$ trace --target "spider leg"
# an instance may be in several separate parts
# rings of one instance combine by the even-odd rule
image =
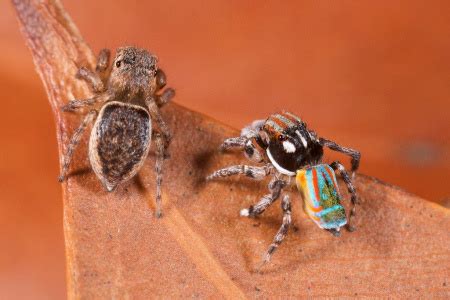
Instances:
[[[155,92],[156,98],[156,102],[158,107],[161,107],[168,103],[175,95],[175,93],[174,89],[170,88],[168,88],[158,95],[156,95],[157,92],[163,89],[166,85],[167,81],[166,76],[163,70],[159,68],[156,72],[156,88]]]
[[[81,67],[78,71],[76,75],[77,78],[85,80],[92,88],[95,93],[100,93],[104,91],[105,90],[105,86],[98,73],[92,71],[85,67]]]
[[[240,216],[250,217],[254,217],[261,214],[272,204],[279,198],[282,189],[286,186],[286,182],[274,178],[269,184],[270,193],[263,196],[258,203],[240,211]]]
[[[83,133],[88,125],[94,121],[97,114],[97,110],[91,110],[86,116],[78,128],[74,133],[71,138],[70,142],[68,146],[67,151],[64,155],[63,160],[63,164],[61,174],[58,179],[61,183],[66,178],[67,172],[72,160],[73,154],[81,138]]]
[[[175,90],[171,88],[168,88],[164,90],[161,95],[156,95],[156,100],[158,108],[159,107],[161,107],[168,103],[175,95]]]
[[[249,125],[245,127],[241,130],[241,135],[238,137],[229,138],[224,141],[220,147],[220,150],[227,150],[233,148],[238,148],[243,149],[249,146],[249,145],[248,141],[252,139],[257,138],[259,134],[258,133],[262,126],[264,122],[264,120],[256,120]]]
[[[155,165],[156,177],[156,217],[159,218],[162,216],[161,201],[161,195],[162,177],[163,179],[162,172],[162,168],[166,150],[164,146],[164,143],[163,138],[160,133],[156,133],[155,135],[156,153],[156,161]]]
[[[91,98],[85,99],[77,99],[69,101],[69,103],[61,107],[61,110],[65,112],[74,111],[77,109],[86,107],[91,106],[95,104],[105,102],[109,97],[105,94],[101,94],[99,95]]]
[[[323,146],[325,146],[331,149],[331,150],[340,152],[350,156],[351,158],[351,165],[352,177],[354,177],[354,175],[359,166],[361,154],[359,151],[349,148],[341,146],[334,142],[323,138],[319,138],[319,143]]]
[[[167,81],[165,73],[162,69],[158,69],[156,72],[156,92],[160,90],[166,86]]]
[[[271,173],[271,169],[268,165],[261,167],[252,166],[244,165],[236,165],[228,167],[218,170],[206,177],[206,180],[210,180],[221,177],[226,177],[234,175],[238,175],[241,174],[256,180],[261,180],[265,177]]]
[[[220,149],[221,151],[230,150],[228,149],[236,148],[243,149],[246,145],[247,140],[248,142],[248,138],[246,137],[241,136],[239,137],[228,138],[221,144]]]
[[[283,219],[282,224],[280,228],[276,234],[272,243],[269,247],[265,255],[264,254],[262,265],[269,262],[273,254],[283,241],[286,235],[291,224],[291,207],[290,200],[288,195],[284,195],[281,203],[281,207],[283,211]]]
[[[155,119],[160,131],[164,138],[164,144],[165,148],[168,148],[171,138],[171,136],[169,128],[166,123],[163,119],[159,110],[158,106],[153,97],[149,97],[145,100],[148,107],[152,119]]]
[[[338,160],[334,162],[329,165],[335,170],[339,170],[340,173],[346,185],[347,185],[348,191],[351,195],[351,207],[347,225],[346,226],[347,230],[351,232],[355,230],[355,228],[352,224],[352,218],[355,214],[356,210],[356,205],[358,201],[357,198],[357,194],[353,184],[350,177],[349,176],[344,167]]]
[[[97,58],[96,72],[101,72],[99,73],[106,71],[109,65],[111,51],[108,49],[101,49]]]

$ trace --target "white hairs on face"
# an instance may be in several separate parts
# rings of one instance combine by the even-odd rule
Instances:
[[[283,143],[283,147],[285,151],[285,152],[290,153],[294,153],[296,150],[295,145],[288,141],[284,141]]]
[[[255,120],[249,125],[245,127],[241,130],[241,136],[244,136],[248,138],[256,137],[264,124],[265,120]]]
[[[295,132],[300,138],[304,147],[306,148],[307,146],[307,142],[304,136],[297,130]]]

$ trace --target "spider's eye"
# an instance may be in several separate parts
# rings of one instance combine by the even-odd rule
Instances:
[[[118,69],[121,65],[121,60],[118,60],[118,62],[117,60],[115,64],[116,66]]]
[[[286,136],[282,135],[279,135],[278,138],[279,141],[283,141],[286,140]]]

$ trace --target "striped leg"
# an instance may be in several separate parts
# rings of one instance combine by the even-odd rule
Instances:
[[[73,135],[68,146],[67,152],[65,154],[63,158],[63,164],[61,174],[58,179],[61,183],[65,179],[70,165],[71,163],[74,151],[78,145],[83,133],[88,125],[94,121],[97,114],[97,110],[91,110],[86,116],[78,128]]]
[[[340,174],[347,186],[349,192],[351,196],[351,207],[347,225],[346,226],[347,230],[351,232],[355,230],[355,228],[352,224],[352,218],[355,214],[356,210],[356,204],[358,203],[356,190],[355,189],[350,177],[349,176],[344,167],[338,160],[334,162],[329,165],[335,170],[339,170]]]
[[[349,148],[341,146],[334,142],[320,137],[319,141],[322,146],[326,146],[332,150],[340,152],[350,156],[351,158],[351,164],[352,178],[354,178],[354,175],[357,170],[359,166],[361,154],[359,151]]]
[[[210,180],[221,177],[226,177],[234,175],[238,175],[241,174],[256,180],[261,180],[265,177],[270,174],[271,169],[268,165],[266,166],[260,167],[244,165],[236,165],[232,166],[218,170],[206,177],[206,180]]]
[[[269,190],[272,192],[263,196],[257,204],[253,205],[246,209],[242,209],[240,212],[240,216],[250,217],[254,217],[261,214],[272,204],[279,198],[282,189],[286,186],[286,182],[274,178],[269,184]]]
[[[251,140],[259,137],[259,132],[265,120],[256,120],[249,125],[245,127],[241,130],[241,135],[238,137],[229,138],[224,141],[219,150],[227,150],[233,148],[238,148],[243,149],[247,147],[251,144]],[[246,151],[247,153],[247,148]]]
[[[162,216],[161,201],[161,196],[162,174],[162,168],[166,149],[165,149],[162,135],[160,133],[156,133],[155,135],[156,153],[156,161],[155,165],[156,177],[156,217],[159,218]]]
[[[261,148],[257,148],[255,138],[251,138],[240,136],[241,137],[227,138],[220,147],[220,151],[228,150],[234,148],[243,149],[245,152],[245,156],[252,161],[259,163],[263,161],[263,154],[260,152]]]
[[[246,143],[248,139],[245,137],[241,136],[239,137],[229,138],[224,141],[220,147],[221,152],[222,151],[227,150],[234,148],[244,149]]]
[[[291,224],[291,206],[289,198],[289,196],[284,194],[281,205],[283,212],[283,219],[282,224],[280,228],[276,234],[272,243],[269,247],[263,259],[262,265],[270,261],[270,259],[273,254],[280,245],[284,239],[287,234],[289,228]]]

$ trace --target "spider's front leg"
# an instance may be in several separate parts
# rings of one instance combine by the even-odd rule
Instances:
[[[102,49],[99,54],[97,59],[96,72],[94,72],[89,69],[85,67],[81,67],[78,71],[76,75],[77,78],[85,80],[92,88],[95,93],[102,93],[105,89],[105,85],[100,75],[107,70],[109,65],[110,55],[110,51],[107,49]]]
[[[61,107],[61,110],[65,112],[70,111],[74,111],[79,108],[82,108],[92,106],[98,103],[102,103],[107,101],[109,97],[106,93],[102,93],[105,91],[105,86],[101,78],[101,76],[107,69],[109,65],[110,55],[110,50],[106,49],[102,49],[99,54],[97,59],[96,72],[91,71],[85,67],[81,67],[78,71],[76,75],[77,78],[85,80],[91,87],[92,89],[97,95],[91,98],[85,99],[76,99],[69,101],[69,103]]]
[[[175,90],[172,88],[168,88],[164,90],[161,94],[156,94],[158,92],[163,89],[166,85],[166,76],[163,70],[162,69],[158,69],[156,73],[156,86],[155,96],[158,107],[161,107],[168,103],[175,95]]]
[[[322,138],[319,138],[319,143],[323,146],[330,148],[332,150],[340,152],[345,154],[351,157],[351,165],[352,177],[354,177],[355,173],[357,170],[359,166],[361,155],[359,151],[349,148],[341,146],[333,141]]]
[[[252,166],[244,165],[234,165],[218,170],[206,177],[206,180],[212,180],[216,178],[233,176],[234,175],[244,175],[253,179],[258,180],[262,180],[271,173],[272,169],[270,165],[268,165],[261,167]]]

